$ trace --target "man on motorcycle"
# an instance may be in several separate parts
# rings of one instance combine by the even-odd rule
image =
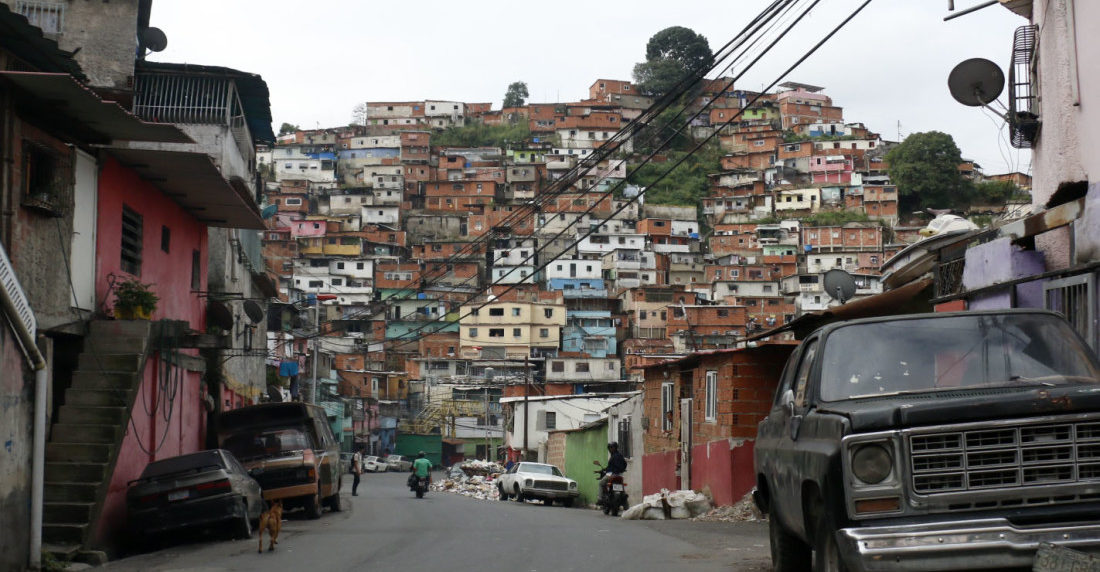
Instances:
[[[603,475],[599,480],[599,494],[601,499],[605,499],[606,493],[607,481],[611,475],[620,475],[626,472],[627,464],[624,456],[618,451],[618,442],[612,442],[607,445],[609,453],[609,459]]]
[[[419,478],[426,478],[430,477],[430,472],[432,468],[432,464],[426,457],[424,451],[420,451],[418,454],[411,467],[412,472]]]

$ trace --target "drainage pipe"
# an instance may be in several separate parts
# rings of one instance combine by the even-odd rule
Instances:
[[[8,322],[16,334],[24,354],[35,370],[35,384],[33,426],[30,543],[29,566],[32,570],[39,570],[41,565],[44,483],[44,465],[46,422],[46,406],[48,375],[47,363],[37,346],[34,333],[23,318],[33,321],[33,315],[4,250],[0,247],[0,294],[0,310],[9,317]]]

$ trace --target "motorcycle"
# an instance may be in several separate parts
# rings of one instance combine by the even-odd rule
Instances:
[[[619,516],[620,510],[625,511],[629,506],[628,496],[626,492],[625,485],[626,485],[621,474],[611,474],[608,478],[603,490],[602,490],[596,504],[601,507],[605,515]],[[597,479],[602,479],[607,473],[606,468],[602,468],[594,472],[597,474]],[[599,461],[594,461],[594,464],[599,465]]]
[[[430,482],[430,477],[417,477],[413,472],[408,479],[407,484],[412,491],[416,493],[416,498],[423,498],[424,495],[428,490]]]

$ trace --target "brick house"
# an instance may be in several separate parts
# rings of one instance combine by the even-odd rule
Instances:
[[[786,360],[796,345],[792,342],[771,342],[757,347],[701,352],[646,367],[643,385],[643,408],[644,454],[642,458],[643,494],[650,494],[664,488],[675,490],[688,488],[709,494],[716,505],[728,505],[740,500],[755,483],[752,454],[757,425],[770,411],[774,390]]]

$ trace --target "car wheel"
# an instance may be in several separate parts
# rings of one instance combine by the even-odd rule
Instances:
[[[525,499],[517,484],[514,488],[514,498],[517,502],[524,503]]]
[[[503,487],[503,486],[498,484],[498,486],[499,500],[503,501],[507,501],[509,497],[509,496],[505,491]]]
[[[249,514],[247,501],[242,501],[242,516],[234,522],[233,529],[233,537],[239,539],[250,539],[252,536],[252,527],[251,518]]]
[[[813,561],[812,572],[847,572],[848,568],[841,559],[836,539],[836,531],[835,520],[828,509],[824,506],[825,502],[818,500],[818,508],[815,512],[816,520],[814,532]]]
[[[311,496],[306,500],[305,505],[306,514],[309,519],[317,519],[321,518],[323,509],[320,485],[319,483],[316,494]]]
[[[603,506],[603,512],[605,515],[609,515],[611,511],[611,504],[608,500]]]
[[[774,572],[800,572],[811,569],[811,550],[806,544],[786,531],[773,515],[769,515],[769,530],[771,557]]]
[[[544,506],[550,506],[554,503],[552,498],[543,498],[545,499],[541,499]]]
[[[341,493],[340,495],[339,489],[329,500],[329,506],[332,512],[340,512],[343,510]]]
[[[574,502],[574,498],[566,498],[561,500],[562,505],[566,507],[572,507]]]

